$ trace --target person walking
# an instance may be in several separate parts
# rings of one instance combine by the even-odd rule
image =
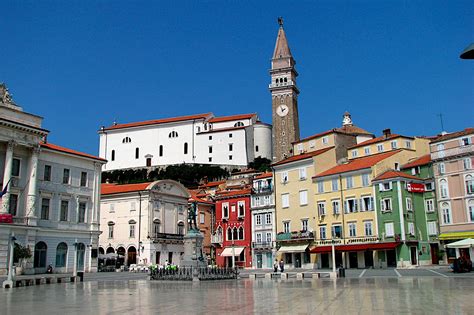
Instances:
[[[279,264],[277,259],[276,258],[273,266],[274,268],[274,273],[277,273]]]
[[[283,260],[280,260],[279,265],[281,274],[282,273],[284,272],[284,264]]]

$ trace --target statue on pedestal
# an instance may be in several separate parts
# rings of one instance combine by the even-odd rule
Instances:
[[[188,208],[188,231],[194,230],[198,230],[196,218],[197,208],[197,202],[193,202]]]

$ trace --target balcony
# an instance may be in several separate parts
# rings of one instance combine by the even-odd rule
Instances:
[[[272,248],[273,246],[273,242],[252,242],[252,248],[257,249]]]
[[[314,240],[314,233],[310,231],[294,231],[290,233],[278,233],[277,236],[277,241],[283,241],[302,240]]]
[[[154,242],[182,242],[183,240],[184,235],[180,234],[162,233],[154,233],[151,238],[153,241]]]
[[[269,185],[271,186],[267,186],[258,188],[254,188],[253,191],[256,194],[268,194],[273,192],[273,185]]]
[[[474,147],[473,143],[468,145],[455,147],[453,148],[436,151],[431,153],[431,158],[432,160],[445,159],[452,157],[458,156],[462,156],[474,153]]]

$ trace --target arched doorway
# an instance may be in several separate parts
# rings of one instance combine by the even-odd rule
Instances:
[[[128,249],[127,261],[127,265],[136,264],[136,258],[137,252],[135,247],[134,246],[130,246]]]
[[[55,267],[57,268],[62,267],[66,267],[67,261],[67,254],[68,248],[66,243],[62,242],[58,244],[56,251],[56,262]]]
[[[108,247],[106,252],[107,254],[114,253],[115,253],[115,251],[113,247]]]
[[[124,265],[125,259],[125,257],[126,251],[124,247],[119,247],[117,250],[117,258],[116,263],[119,267],[120,266]]]
[[[45,242],[40,241],[35,245],[34,256],[34,268],[46,268],[47,247],[46,243]]]
[[[99,247],[98,252],[99,250],[99,254],[104,255],[105,254],[105,250],[101,247]]]
[[[77,243],[77,271],[84,271],[85,250],[85,246],[83,243],[79,243],[78,245]]]

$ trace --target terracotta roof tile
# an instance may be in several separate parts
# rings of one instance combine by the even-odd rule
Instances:
[[[250,119],[255,116],[256,116],[256,113],[251,113],[253,114],[245,114],[228,116],[218,117],[211,118],[209,121],[211,123],[225,122],[229,121],[246,119]]]
[[[367,168],[371,167],[381,161],[395,154],[400,152],[400,150],[396,150],[387,152],[376,154],[370,156],[353,159],[348,162],[349,163],[339,165],[332,168],[314,176],[313,178],[326,176],[338,174]]]
[[[272,166],[276,166],[306,159],[321,154],[330,150],[334,148],[335,147],[330,147],[326,148],[310,152],[302,154],[292,156],[288,158],[278,162],[274,164],[272,164]]]
[[[70,149],[56,145],[50,143],[46,143],[42,142],[40,144],[41,148],[44,148],[52,150],[70,154],[79,156],[93,159],[105,162],[107,162],[107,160],[101,158],[96,156],[81,152]]]
[[[269,172],[265,172],[267,173],[263,173],[254,177],[254,179],[259,179],[268,178],[273,176],[273,173]]]
[[[417,180],[421,180],[421,178],[399,171],[392,170],[388,170],[390,171],[387,171],[373,179],[373,181],[383,180],[387,179],[400,177],[404,178]]]
[[[215,187],[225,183],[225,181],[216,181],[212,182],[209,182],[205,184],[198,186],[201,187]]]
[[[467,135],[474,134],[474,129],[472,126],[461,131],[451,133],[437,137],[436,139],[431,142],[432,143],[443,141]]]
[[[216,198],[220,199],[224,199],[228,197],[232,197],[242,195],[250,195],[251,191],[250,187],[245,189],[236,190],[224,191],[226,190],[216,192]]]
[[[105,183],[101,185],[101,195],[106,195],[120,193],[131,192],[147,190],[145,189],[153,182],[145,182],[147,183],[127,184],[109,184]]]
[[[385,141],[388,140],[400,137],[413,139],[413,137],[401,136],[403,135],[395,134],[391,134],[387,136],[382,136],[368,140],[353,146],[348,148],[348,149],[352,149],[355,148],[372,144]]]
[[[363,135],[372,135],[373,137],[373,134],[359,127],[353,125],[351,126],[345,125],[347,126],[344,126],[339,128],[335,128],[303,138],[302,140],[291,142],[294,143],[300,143],[309,140],[327,135],[333,133],[342,133],[346,134]]]
[[[189,199],[191,201],[195,201],[199,203],[204,203],[212,205],[215,203],[202,198],[202,197],[206,197],[207,195],[200,194],[199,191],[193,190],[188,190],[191,196]]]
[[[106,128],[103,130],[111,130],[127,128],[143,126],[160,124],[176,122],[191,120],[198,119],[208,119],[214,115],[211,113],[203,113],[205,114],[200,114],[185,116],[176,117],[145,121],[129,123],[121,124],[114,125]]]
[[[401,167],[402,169],[411,168],[413,167],[425,165],[430,163],[431,161],[431,155],[429,154],[427,154],[410,162],[406,164]]]

